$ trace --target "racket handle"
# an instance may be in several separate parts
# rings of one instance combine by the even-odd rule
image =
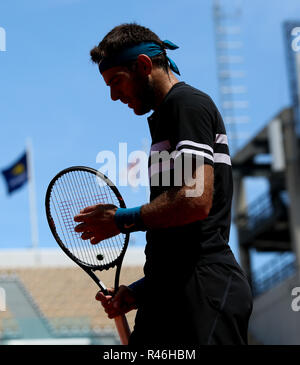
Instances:
[[[125,315],[121,315],[114,318],[116,327],[119,335],[120,339],[122,345],[128,345],[129,337],[131,332]]]

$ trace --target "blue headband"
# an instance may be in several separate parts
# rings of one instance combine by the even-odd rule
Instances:
[[[139,54],[144,54],[150,57],[150,58],[165,52],[165,49],[176,50],[174,49],[180,48],[173,43],[167,40],[163,42],[164,46],[163,47],[153,42],[143,42],[135,46],[128,48],[124,50],[120,53],[115,56],[111,57],[105,58],[101,61],[99,65],[99,69],[101,74],[106,70],[113,67],[119,66],[127,62],[136,60]],[[180,75],[179,69],[173,60],[166,56],[168,60],[171,70]]]

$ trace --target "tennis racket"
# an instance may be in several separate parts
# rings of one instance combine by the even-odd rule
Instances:
[[[107,270],[116,266],[116,271],[114,283],[115,293],[119,285],[119,280],[122,262],[128,245],[129,238],[129,234],[121,234],[102,241],[98,245],[93,245],[87,240],[83,240],[80,233],[75,232],[74,229],[77,224],[74,220],[74,216],[78,214],[85,207],[101,203],[104,204],[113,204],[119,207],[126,208],[123,198],[114,184],[104,175],[98,171],[91,168],[79,166],[75,166],[63,170],[56,175],[51,181],[47,189],[45,202],[47,219],[53,235],[62,250],[91,277],[105,295],[109,294],[106,287],[102,281],[96,276],[95,271]],[[128,344],[128,339],[130,334],[130,330],[125,315],[115,317],[116,328],[119,334],[121,343],[124,345]]]

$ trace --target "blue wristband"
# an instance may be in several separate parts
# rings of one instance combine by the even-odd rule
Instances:
[[[146,229],[142,220],[141,215],[141,206],[133,208],[118,208],[114,216],[116,225],[122,233],[128,233],[136,231],[145,231]]]

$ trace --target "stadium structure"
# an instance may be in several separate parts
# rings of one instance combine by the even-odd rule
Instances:
[[[295,133],[294,114],[292,108],[286,108],[272,118],[262,130],[234,156],[233,161],[234,179],[235,183],[234,210],[235,214],[234,218],[238,234],[240,258],[240,262],[247,274],[251,283],[254,299],[254,306],[249,329],[253,337],[262,344],[269,345],[300,345],[300,319],[299,308],[293,305],[293,289],[299,287],[300,233],[300,207],[299,140]],[[247,204],[247,194],[244,181],[249,177],[264,177],[269,183],[269,189],[260,196]],[[257,253],[276,253],[276,257],[255,271],[251,259],[253,250]],[[258,158],[262,155],[269,155],[269,162],[260,163]]]
[[[250,322],[249,332],[252,343],[270,345],[300,345],[300,308],[297,297],[300,293],[300,179],[300,50],[299,42],[300,21],[286,21],[283,25],[290,93],[292,102],[286,108],[276,111],[260,131],[240,147],[234,141],[240,130],[245,131],[240,125],[250,118],[239,107],[248,105],[245,98],[246,87],[240,78],[244,71],[241,67],[241,52],[242,42],[232,38],[240,34],[239,22],[241,13],[240,4],[228,14],[223,2],[215,0],[214,5],[216,42],[217,46],[218,72],[221,107],[232,148],[232,163],[234,178],[233,218],[237,231],[240,263],[249,278],[254,296],[254,307]],[[253,201],[248,196],[246,187],[249,176],[253,179],[265,179],[269,188]],[[273,253],[274,258],[258,269],[254,269],[254,264],[251,260],[254,252],[259,255],[259,253]]]

